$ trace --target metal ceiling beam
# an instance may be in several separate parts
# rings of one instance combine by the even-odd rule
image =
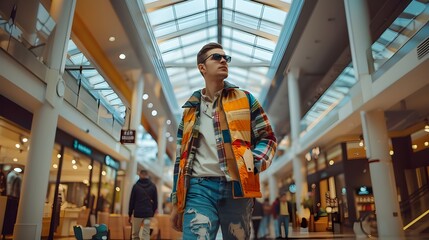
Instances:
[[[286,12],[289,12],[291,4],[289,3],[283,2],[276,0],[254,0],[254,2],[257,2],[261,4],[270,6]]]
[[[265,38],[272,41],[277,42],[278,38],[278,36],[271,34],[258,30],[251,28],[225,20],[224,22],[224,26],[226,26],[243,31],[260,37]]]
[[[147,13],[149,13],[157,10],[163,8],[176,4],[186,1],[184,0],[159,0],[157,1],[153,1],[155,2],[145,4],[145,8]]]
[[[157,37],[157,40],[158,44],[165,41],[178,37],[184,35],[188,34],[193,33],[200,30],[206,29],[210,27],[215,26],[217,23],[218,22],[214,20],[209,22],[208,22],[205,24],[196,25],[196,26],[184,29],[184,30],[174,32],[170,34],[162,35],[164,36]]]
[[[218,0],[217,3],[217,37],[217,42],[222,45],[222,30],[223,26],[222,25],[223,13],[222,8],[223,10],[223,0]]]
[[[270,66],[270,62],[266,61],[267,62],[255,63],[239,62],[235,62],[227,65],[230,67],[248,68],[257,67],[268,67]],[[196,68],[196,64],[194,63],[181,63],[165,62],[164,65],[167,68],[171,67],[184,68]]]

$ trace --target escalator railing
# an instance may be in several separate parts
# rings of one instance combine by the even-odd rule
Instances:
[[[404,225],[404,230],[407,230],[409,228],[416,228],[420,219],[424,219],[425,215],[429,214],[429,184],[426,184],[417,191],[411,194],[408,199],[400,203],[400,207],[403,221]]]

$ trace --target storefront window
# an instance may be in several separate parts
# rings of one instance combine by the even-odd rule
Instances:
[[[328,165],[332,165],[341,161],[342,160],[342,156],[341,145],[339,144],[331,148],[327,151],[327,159]]]
[[[105,165],[103,167],[102,174],[102,178],[100,194],[100,198],[103,201],[100,201],[101,206],[104,212],[111,212],[113,199],[114,199],[114,190],[115,186],[116,170],[112,168]]]
[[[366,158],[366,154],[365,147],[362,141],[351,141],[346,143],[347,145],[347,158],[348,160],[359,159],[364,159]]]
[[[90,201],[90,208],[92,209],[92,213],[96,215],[96,212],[101,211],[103,210],[101,205],[99,206],[98,202],[99,188],[101,169],[101,163],[97,161],[93,161],[92,170],[91,186],[90,191],[91,192],[90,199],[92,199],[92,201]]]
[[[326,159],[324,154],[322,154],[324,153],[320,154],[318,159],[317,160],[317,168],[318,170],[322,170],[326,168]]]

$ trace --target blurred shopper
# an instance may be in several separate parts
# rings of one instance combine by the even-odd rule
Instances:
[[[277,197],[272,204],[271,208],[272,212],[274,228],[275,236],[277,238],[281,237],[281,232],[279,232],[279,224],[278,220],[279,212],[279,204],[280,202],[279,197]]]
[[[139,233],[141,224],[143,223],[143,229],[142,240],[150,240],[150,226],[151,218],[153,217],[158,205],[157,189],[156,187],[149,178],[147,170],[141,170],[139,173],[139,179],[134,185],[132,189],[130,198],[129,207],[129,221],[132,226],[132,240],[139,240]]]
[[[171,216],[172,224],[176,230],[183,231],[183,239],[215,239],[220,226],[224,239],[250,239],[251,214],[254,198],[261,197],[259,178],[259,173],[265,170],[270,164],[274,156],[276,148],[276,139],[266,114],[257,100],[252,94],[233,85],[224,80],[228,77],[228,64],[231,60],[230,56],[226,55],[221,45],[217,43],[209,43],[202,47],[197,56],[197,66],[205,81],[205,88],[195,91],[189,99],[183,106],[184,110],[182,120],[179,126],[177,137],[177,151],[174,172],[173,187],[171,198],[174,207]]]
[[[261,221],[259,231],[260,235],[262,238],[266,238],[270,236],[270,225],[272,212],[271,207],[271,205],[268,198],[265,198],[262,204],[263,212],[263,217]]]
[[[278,225],[279,233],[280,235],[276,238],[281,238],[281,234],[282,232],[281,230],[283,226],[283,228],[285,236],[285,239],[288,239],[288,233],[289,227],[290,217],[292,214],[292,204],[288,201],[288,197],[286,193],[281,193],[280,198],[278,206],[278,210],[277,212],[279,213],[278,218]]]
[[[263,217],[263,205],[256,199],[255,199],[253,208],[252,217],[252,223],[253,229],[254,239],[259,239],[259,235],[260,223]]]

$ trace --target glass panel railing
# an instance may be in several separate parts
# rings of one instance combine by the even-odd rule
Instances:
[[[0,5],[0,28],[8,34],[10,38],[7,42],[8,44],[2,44],[1,46],[7,51],[12,37],[22,44],[33,53],[36,57],[41,58],[43,53],[43,49],[56,24],[55,22],[48,12],[41,3],[38,4],[35,22],[31,19],[21,17],[19,19],[20,10],[17,6],[17,4],[11,4],[12,2],[3,1]],[[26,14],[25,12],[21,14]]]
[[[303,128],[303,132],[307,132],[323,119],[324,115],[325,116],[341,102],[355,84],[357,82],[354,76],[354,70],[351,62],[341,73],[336,79],[333,83],[324,93],[305,115],[301,121],[301,125],[304,129]]]
[[[426,24],[429,22],[429,4],[428,2],[413,0],[405,9],[387,29],[382,34],[378,40],[374,42],[371,48],[374,61],[374,68],[376,72],[379,69],[402,47]]]

